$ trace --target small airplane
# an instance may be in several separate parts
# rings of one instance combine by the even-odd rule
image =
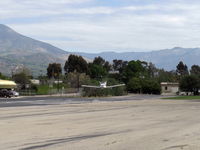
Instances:
[[[98,82],[101,84],[99,86],[87,85],[82,85],[82,87],[89,88],[102,88],[100,89],[107,88],[115,88],[116,87],[125,86],[125,84],[121,84],[109,86],[107,86],[107,82]]]

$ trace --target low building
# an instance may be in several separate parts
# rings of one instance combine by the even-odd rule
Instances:
[[[179,83],[167,82],[162,82],[161,85],[161,94],[164,95],[177,95],[177,94],[179,91]]]
[[[40,80],[34,79],[32,79],[30,80],[32,84],[37,85],[41,84],[40,83]]]

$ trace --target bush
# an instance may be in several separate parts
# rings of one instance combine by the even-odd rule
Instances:
[[[148,80],[142,80],[142,92],[145,94],[160,94],[161,92],[161,88],[160,84],[156,81],[150,79]]]
[[[160,84],[158,82],[151,79],[142,79],[134,77],[135,78],[130,79],[127,85],[127,88],[129,92],[136,93],[152,94],[160,94],[161,90]]]
[[[135,93],[141,93],[142,88],[142,84],[139,78],[134,78],[130,79],[130,80],[127,85],[128,92],[129,91]]]

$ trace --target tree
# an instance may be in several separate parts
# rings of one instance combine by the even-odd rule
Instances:
[[[111,66],[109,62],[107,61],[106,61],[103,66],[106,70],[108,73],[111,69]]]
[[[161,90],[161,88],[160,84],[156,81],[152,79],[143,79],[142,82],[142,93],[147,94],[160,94]]]
[[[158,69],[158,76],[155,78],[157,79],[159,83],[164,82],[177,82],[178,81],[176,71],[171,70],[173,71],[166,71],[163,69]]]
[[[129,80],[133,77],[141,78],[145,78],[146,75],[147,77],[147,71],[145,67],[143,66],[142,62],[138,60],[137,61],[131,60],[133,61],[130,61],[123,72],[124,82],[127,83],[128,83]]]
[[[196,75],[200,76],[200,66],[197,65],[193,65],[191,68],[190,72],[192,75]]]
[[[88,65],[86,61],[87,60],[84,60],[82,56],[72,55],[71,54],[68,58],[68,59],[65,63],[64,69],[66,73],[66,74],[71,72],[75,72],[75,71],[79,73],[86,73],[88,70]]]
[[[128,61],[119,60],[115,59],[116,60],[113,60],[112,68],[115,69],[113,70],[118,72],[119,73],[111,74],[109,75],[111,76],[117,80],[120,81],[124,81],[125,79],[124,75],[126,74],[124,72],[128,64]]]
[[[122,73],[125,69],[128,64],[128,61],[119,60],[115,59],[114,61],[113,59],[113,68],[115,71],[119,71],[119,73]]]
[[[89,74],[91,78],[99,78],[100,79],[106,75],[107,75],[107,73],[106,69],[102,66],[91,63],[89,65]]]
[[[176,71],[177,75],[179,75],[181,77],[188,75],[189,75],[189,73],[187,65],[185,64],[181,61],[180,61],[176,68],[177,68]]]
[[[179,86],[181,90],[187,92],[191,92],[195,95],[198,95],[199,92],[198,92],[200,88],[200,80],[197,76],[193,75],[189,75],[184,77],[183,77],[180,82]]]
[[[97,78],[101,79],[105,76],[109,74],[107,73],[111,70],[111,66],[109,62],[104,60],[103,58],[99,56],[100,57],[95,57],[93,61],[93,62],[88,64],[88,74],[89,74],[91,78]]]
[[[142,85],[140,80],[141,79],[137,78],[134,77],[130,79],[127,85],[127,90],[134,93],[141,93],[142,87]]]
[[[158,70],[153,63],[150,62],[148,66],[148,71],[150,78],[154,78],[156,75],[157,73],[158,75]]]
[[[31,75],[27,72],[26,71],[23,71],[19,72],[13,75],[13,79],[16,83],[20,85],[21,89],[25,89],[27,84],[30,84],[30,79]]]
[[[75,72],[71,72],[67,74],[67,83],[71,86],[69,87],[75,88],[79,87],[84,84],[87,84],[88,83],[90,79],[89,76],[84,73],[80,73],[82,74]],[[80,75],[77,75],[78,74]],[[77,79],[78,78],[80,79]]]
[[[99,57],[95,57],[93,61],[93,64],[97,65],[104,66],[105,62],[106,62],[102,57],[98,56]]]
[[[131,79],[130,79],[127,85],[127,88],[129,92],[137,93],[152,94],[160,94],[161,90],[161,88],[160,84],[156,81],[152,79],[141,79],[134,77]]]
[[[56,79],[58,79],[60,75],[62,72],[61,64],[53,63],[54,64],[49,64],[48,68],[47,69],[47,75],[49,78],[53,78],[52,77]]]

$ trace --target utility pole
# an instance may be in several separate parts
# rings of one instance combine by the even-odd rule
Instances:
[[[58,75],[58,79],[57,88],[59,94],[59,73],[56,75]]]
[[[79,93],[79,90],[80,78],[79,72],[77,72],[77,81],[78,91]]]

